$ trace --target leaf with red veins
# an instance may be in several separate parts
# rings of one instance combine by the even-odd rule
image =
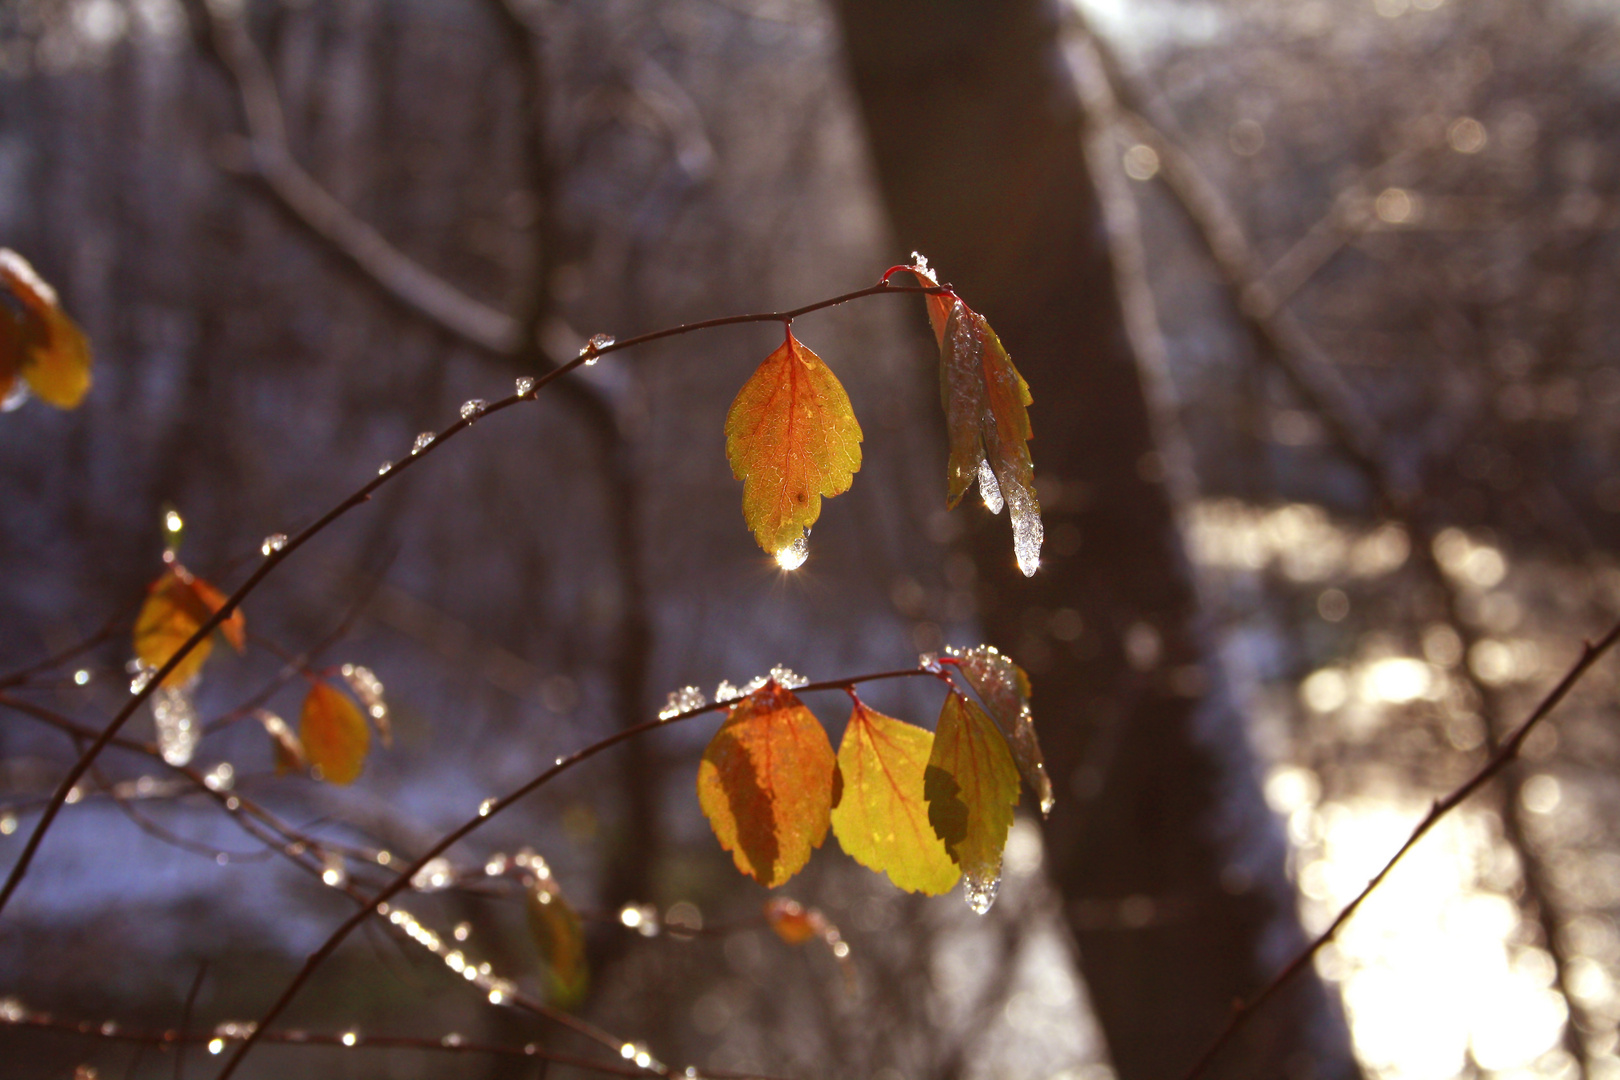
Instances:
[[[735,477],[744,483],[743,511],[746,522],[764,551],[776,556],[801,540],[820,514],[822,498],[847,492],[862,462],[860,445],[863,435],[843,386],[817,354],[799,342],[789,330],[784,344],[774,351],[745,383],[730,407],[725,424],[727,455]]]

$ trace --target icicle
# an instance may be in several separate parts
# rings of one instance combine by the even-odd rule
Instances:
[[[999,863],[993,875],[964,875],[964,897],[969,906],[976,914],[983,915],[988,913],[996,898],[1001,882]]]
[[[1000,514],[1004,506],[1004,502],[1000,486],[987,459],[981,456],[978,472],[978,480],[981,497],[986,508],[993,514]]]
[[[1044,536],[1044,529],[1038,504],[1032,493],[1019,486],[1003,492],[1007,497],[1014,536],[1014,551],[1020,571],[1027,577],[1033,576],[1040,564],[1040,554]]]
[[[200,726],[187,688],[160,687],[151,698],[159,748],[165,761],[172,766],[184,766],[190,762],[201,736]]]

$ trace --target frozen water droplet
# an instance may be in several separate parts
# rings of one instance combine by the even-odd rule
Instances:
[[[686,686],[669,693],[665,704],[658,714],[659,720],[667,720],[686,712],[700,708],[707,704],[707,698],[697,686]]]
[[[75,672],[73,679],[74,683],[79,686],[87,685],[91,680],[91,672],[87,669],[80,669]]]
[[[9,836],[16,832],[18,824],[18,819],[14,813],[8,811],[0,815],[0,835]]]
[[[485,865],[485,876],[496,877],[503,875],[506,871],[508,864],[507,856],[502,853],[497,853],[489,858]]]
[[[493,798],[487,798],[480,803],[478,811],[478,816],[482,818],[490,815],[498,801]]]
[[[172,766],[184,766],[190,762],[201,736],[201,728],[188,692],[185,688],[160,687],[151,698],[159,748],[165,761]],[[137,678],[150,678],[147,673]]]
[[[520,397],[526,397],[534,391],[536,383],[534,378],[526,376],[522,376],[517,378],[515,382],[515,392]]]
[[[26,1011],[20,999],[8,996],[0,999],[0,1021],[11,1023],[21,1022],[26,1016]]]
[[[919,655],[918,667],[922,670],[927,671],[938,675],[942,670],[940,666],[938,655],[932,652],[924,652]]]
[[[353,1047],[359,1042],[360,1038],[358,1031],[351,1029],[342,1033],[340,1039],[343,1045],[347,1047]]]
[[[1004,505],[1002,493],[993,471],[987,459],[981,458],[979,463],[978,480],[981,497],[987,509],[993,514],[1000,514]]]
[[[106,1020],[100,1026],[100,1033],[104,1036],[111,1036],[117,1033],[118,1029],[117,1023],[111,1020]]]
[[[774,557],[779,567],[786,571],[798,570],[808,559],[808,543],[809,529],[804,534],[794,540],[787,546],[777,551]]]
[[[21,379],[17,379],[3,399],[0,399],[0,412],[9,413],[21,407],[29,398],[31,394],[27,383]]]
[[[470,424],[476,421],[487,410],[487,402],[482,399],[471,399],[462,404],[459,411],[461,418]]]
[[[783,665],[775,665],[770,671],[770,678],[784,688],[793,689],[807,685],[809,680]]]
[[[393,463],[390,461],[385,461],[378,467],[378,476],[386,476],[393,468]]]
[[[593,336],[581,350],[579,355],[584,358],[586,366],[594,365],[597,361],[599,352],[615,344],[615,336],[608,334],[600,333]]]
[[[763,687],[769,681],[767,676],[756,676],[750,680],[740,688],[740,695],[745,697],[751,695]]]
[[[452,1032],[445,1035],[441,1040],[442,1045],[449,1047],[456,1047],[462,1044],[462,1038],[458,1033]]]
[[[973,874],[964,876],[964,897],[969,906],[976,914],[983,915],[989,911],[995,901],[1001,881],[999,865],[993,875],[985,875]]]
[[[261,544],[261,554],[267,556],[284,549],[288,541],[287,535],[280,533],[275,533],[266,537]]]
[[[234,785],[234,767],[228,762],[220,762],[204,776],[204,784],[211,791],[223,791],[228,790]]]
[[[322,866],[321,879],[324,884],[336,888],[341,887],[347,883],[348,876],[343,855],[337,851],[324,850],[321,855]]]
[[[452,931],[452,935],[455,940],[459,942],[464,942],[470,937],[471,931],[471,927],[470,923],[464,921],[456,924]]]
[[[140,694],[146,688],[157,668],[146,664],[138,659],[130,660],[126,668],[133,676],[130,685],[130,691],[131,695]]]
[[[637,1051],[635,1045],[627,1042],[623,1044],[620,1049],[621,1055],[625,1060],[633,1059]]]
[[[417,436],[413,443],[411,454],[415,456],[433,444],[437,434],[433,432],[423,432]]]
[[[714,699],[717,703],[731,701],[741,696],[740,690],[727,680],[721,680],[716,689]]]
[[[411,884],[414,889],[421,892],[439,891],[448,887],[453,881],[453,870],[448,860],[441,856],[429,860],[412,876]]]
[[[216,1037],[209,1041],[206,1048],[211,1055],[219,1055],[223,1050],[225,1046],[225,1042],[222,1038]]]

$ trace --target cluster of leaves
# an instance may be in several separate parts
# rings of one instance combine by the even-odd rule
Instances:
[[[370,746],[370,724],[375,724],[385,745],[391,742],[390,720],[381,682],[371,671],[359,665],[345,664],[331,672],[304,671],[309,687],[301,708],[299,726],[296,733],[278,716],[263,708],[254,712],[270,737],[278,773],[307,772],[318,780],[347,785],[359,776]],[[221,591],[188,570],[177,558],[178,515],[169,511],[171,546],[165,555],[165,570],[150,586],[134,626],[133,641],[136,659],[145,677],[165,665],[199,629],[226,605],[228,599]],[[212,638],[204,638],[164,677],[161,688],[189,712],[189,696],[214,648]],[[239,607],[221,622],[216,632],[238,653],[245,651],[247,636],[245,616]],[[190,757],[189,747],[178,751],[165,745],[165,757],[181,765]],[[167,735],[160,726],[160,744]],[[349,693],[337,688],[340,681]]]
[[[731,852],[738,869],[769,887],[780,886],[803,868],[830,828],[849,856],[906,890],[939,896],[963,879],[968,903],[980,913],[989,909],[1000,881],[1002,856],[1024,773],[1045,814],[1052,806],[1052,792],[1030,718],[1028,676],[994,647],[980,646],[923,661],[949,688],[934,732],[871,710],[847,687],[854,707],[836,756],[822,724],[789,688],[773,679],[736,702],[704,752],[697,777],[698,800],[723,848]],[[985,707],[959,692],[946,669],[959,670]]]
[[[743,514],[761,547],[790,570],[805,561],[809,529],[820,516],[821,500],[848,491],[861,464],[862,432],[844,388],[822,359],[795,337],[788,322],[784,342],[761,364],[733,400],[725,425],[727,455],[735,477],[744,483]],[[1043,530],[1027,441],[1033,436],[1027,408],[1033,402],[1029,389],[987,321],[936,280],[925,259],[914,253],[912,265],[892,267],[883,279],[909,271],[926,287],[942,291],[926,293],[928,313],[940,351],[940,387],[948,434],[947,505],[953,509],[976,480],[985,505],[995,514],[1006,506],[1013,526],[1015,555],[1022,573],[1032,575],[1038,567]]]
[[[55,290],[40,277],[26,259],[10,249],[0,248],[0,401],[6,409],[17,406],[29,392],[61,410],[76,408],[91,385],[91,352],[85,336],[61,308]]]

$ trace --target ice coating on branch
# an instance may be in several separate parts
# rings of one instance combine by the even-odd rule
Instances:
[[[933,276],[932,271],[929,265],[927,258],[917,251],[911,252],[912,268],[931,277]]]
[[[686,712],[700,708],[707,704],[707,699],[700,688],[689,685],[669,693],[665,704],[658,714],[659,720],[667,720]]]
[[[938,655],[932,652],[919,653],[918,665],[921,670],[936,674],[940,674],[942,670]]]
[[[1000,514],[1004,506],[1004,502],[999,484],[987,459],[981,458],[978,469],[978,481],[981,497],[986,508],[993,514]]]
[[[792,571],[801,567],[808,558],[808,543],[809,529],[803,535],[795,539],[787,546],[777,551],[774,556],[775,560],[780,568],[786,571]]]
[[[471,424],[477,420],[487,410],[487,402],[483,399],[471,399],[461,404],[459,412],[461,418]]]
[[[612,334],[599,333],[591,337],[587,343],[580,351],[579,356],[583,358],[586,366],[594,365],[597,361],[599,352],[615,344],[616,339]]]
[[[185,766],[190,762],[201,736],[201,729],[187,688],[160,687],[151,699],[159,749],[165,761],[172,766]]]
[[[714,699],[717,703],[732,701],[742,696],[741,691],[727,680],[722,680],[718,685],[715,692]]]
[[[327,849],[321,855],[322,866],[321,881],[329,887],[340,888],[348,882],[348,875],[344,858],[340,852]]]
[[[976,914],[983,915],[987,914],[996,899],[1001,882],[1001,876],[999,872],[992,876],[985,876],[970,874],[963,876],[963,895],[968,905]]]
[[[393,468],[393,463],[390,461],[385,461],[378,467],[378,476],[386,476]]]
[[[788,689],[794,689],[807,685],[809,680],[782,665],[776,665],[770,670],[769,677],[781,686]]]
[[[448,859],[441,856],[429,860],[411,877],[411,885],[418,892],[431,892],[443,890],[453,884],[454,874],[453,869]]]
[[[280,533],[275,533],[266,537],[261,544],[261,554],[267,557],[284,549],[288,541],[287,535]]]
[[[412,457],[427,449],[435,441],[436,435],[434,432],[423,432],[417,436],[413,443],[411,451]]]
[[[137,658],[131,660],[126,666],[126,670],[131,676],[130,691],[132,695],[141,693],[150,682],[157,669]]]
[[[391,745],[391,718],[384,694],[384,688],[379,678],[368,668],[360,665],[345,664],[339,669],[342,677],[360,702],[375,725],[384,744]]]
[[[515,391],[518,397],[526,397],[534,391],[536,383],[534,378],[527,376],[517,377],[515,384]]]

